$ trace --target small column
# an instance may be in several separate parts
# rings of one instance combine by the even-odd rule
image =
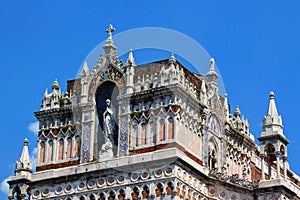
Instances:
[[[261,161],[261,180],[265,180],[265,172],[264,161],[265,155],[263,154],[260,155]]]
[[[279,180],[280,176],[280,158],[279,160],[280,152],[278,151],[274,154],[276,155],[276,159],[277,171],[277,177]]]
[[[286,168],[288,157],[287,156],[283,156],[283,166],[284,176],[284,180],[287,180],[287,166]]]

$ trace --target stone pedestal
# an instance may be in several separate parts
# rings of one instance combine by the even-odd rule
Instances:
[[[108,141],[107,143],[106,141],[106,143],[102,145],[101,150],[99,153],[99,160],[102,161],[111,160],[109,159],[113,158],[113,145],[112,143]]]

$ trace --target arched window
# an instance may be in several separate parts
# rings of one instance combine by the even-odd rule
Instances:
[[[125,192],[122,188],[119,192],[118,199],[119,200],[125,200]]]
[[[132,200],[138,200],[139,198],[138,199],[139,193],[139,189],[136,187],[135,186],[132,190],[131,197]]]
[[[150,194],[149,190],[150,191],[148,186],[146,184],[143,188],[142,193],[142,199],[148,199],[149,197],[149,192]]]
[[[72,151],[72,140],[69,136],[69,138],[67,138],[67,142],[66,153],[66,158],[71,158],[72,153],[71,155]]]
[[[136,123],[134,124],[133,124],[132,128],[133,130],[131,138],[133,139],[131,139],[132,143],[132,146],[138,146],[138,127]]]
[[[40,152],[39,163],[41,163],[45,162],[45,142],[41,142],[40,145],[40,150],[39,154]]]
[[[47,143],[49,144],[48,149],[48,161],[53,161],[53,141],[51,140]]]
[[[100,193],[98,200],[105,200],[105,194],[104,193]]]
[[[112,190],[111,192],[110,190],[108,200],[115,200],[115,194]]]
[[[185,144],[185,126],[183,122],[181,122],[180,125],[180,134],[179,132],[180,136],[179,139],[180,137],[180,142],[183,144]]]
[[[146,143],[146,125],[144,122],[141,126],[141,132],[140,143],[141,145],[145,145]]]
[[[94,195],[95,194],[91,194],[89,197],[90,200],[95,200],[96,199]]]
[[[171,116],[168,120],[168,139],[174,139],[174,120]]]
[[[215,150],[213,150],[209,152],[208,163],[209,161],[209,169],[211,170],[216,168],[216,164],[217,162]]]
[[[163,119],[160,119],[159,122],[159,141],[161,141],[165,140],[165,124]]]
[[[87,199],[83,196],[82,196],[78,199],[80,200],[84,200]]]
[[[62,160],[63,158],[64,147],[64,143],[63,139],[60,139],[58,142],[58,160]]]
[[[75,143],[74,148],[73,157],[78,157],[80,152],[80,140],[79,136],[76,136],[75,139]]]
[[[154,142],[155,134],[155,125],[154,121],[151,121],[149,124],[149,132],[148,136],[149,140],[148,143],[153,143]]]
[[[21,199],[21,191],[19,187],[18,186],[14,188],[13,193],[14,200],[18,200]]]

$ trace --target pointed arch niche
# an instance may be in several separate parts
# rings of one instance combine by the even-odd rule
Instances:
[[[96,106],[98,121],[97,125],[97,129],[95,149],[96,154],[98,154],[97,157],[99,157],[99,152],[101,148],[101,147],[104,143],[105,137],[103,132],[104,128],[103,123],[103,113],[105,112],[106,108],[106,100],[110,98],[111,104],[111,109],[113,110],[115,123],[116,127],[116,131],[113,137],[114,137],[114,141],[116,142],[113,149],[114,153],[114,155],[116,155],[118,138],[119,127],[118,126],[118,121],[119,115],[118,110],[118,102],[117,98],[120,92],[120,90],[118,86],[115,82],[107,80],[100,84],[97,89],[95,95]]]

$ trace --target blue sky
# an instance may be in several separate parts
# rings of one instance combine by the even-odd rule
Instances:
[[[300,153],[300,130],[299,126],[300,106],[298,102],[300,95],[299,87],[300,77],[299,53],[300,45],[300,1],[296,0],[284,1],[277,0],[261,1],[188,1],[120,1],[57,1],[12,1],[0,1],[0,45],[1,77],[0,81],[2,93],[0,100],[2,106],[0,147],[3,156],[0,165],[0,181],[13,174],[15,162],[20,157],[23,140],[26,136],[29,140],[30,151],[33,151],[36,144],[36,136],[28,128],[29,124],[36,121],[32,113],[39,110],[43,94],[46,87],[50,88],[52,81],[57,78],[63,90],[66,90],[66,81],[74,78],[83,60],[92,49],[107,37],[105,30],[111,22],[117,29],[116,33],[139,27],[162,27],[178,31],[189,36],[201,44],[216,61],[224,82],[231,106],[232,113],[235,105],[239,105],[241,112],[249,119],[251,132],[257,137],[261,133],[262,120],[267,111],[269,91],[274,90],[278,110],[283,118],[285,136],[292,142],[288,147],[289,161],[292,169],[300,174],[299,151]],[[136,58],[138,63],[148,59],[144,58]],[[0,199],[6,199],[5,193],[0,193]]]

